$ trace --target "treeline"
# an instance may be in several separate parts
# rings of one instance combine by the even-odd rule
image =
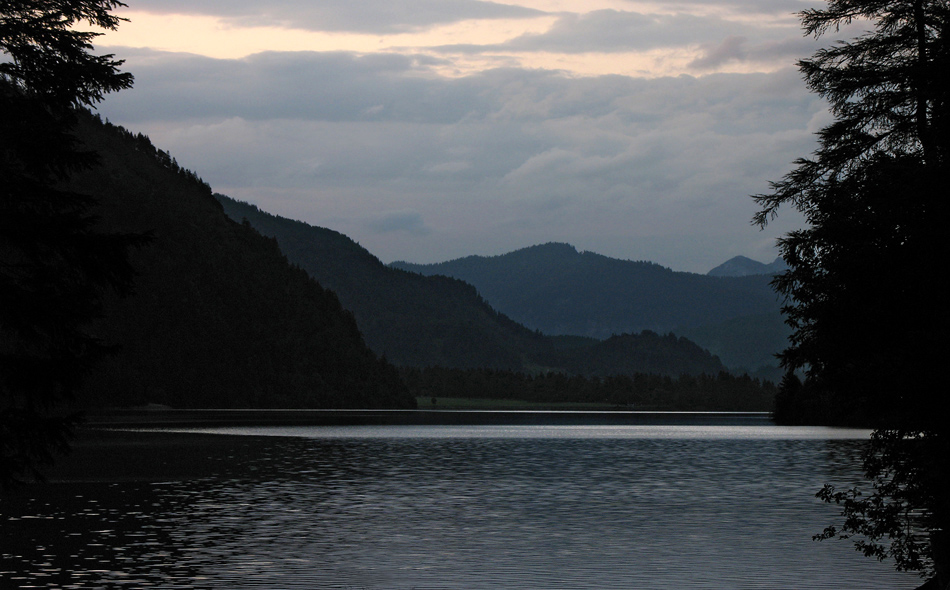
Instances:
[[[482,398],[544,403],[604,403],[633,410],[707,411],[772,411],[776,390],[775,384],[744,375],[736,376],[723,371],[713,375],[703,374],[696,376],[684,375],[677,378],[645,373],[604,377],[586,377],[556,372],[534,375],[502,370],[429,367],[429,368],[400,368],[401,376],[414,396],[424,398]]]
[[[134,133],[124,127],[116,125],[107,120],[103,120],[99,113],[85,113],[111,132],[129,142],[134,150],[142,153],[163,168],[173,172],[196,186],[200,191],[210,196],[212,192],[210,185],[191,170],[181,167],[176,160],[169,152],[159,149],[153,144],[148,136],[140,132]]]

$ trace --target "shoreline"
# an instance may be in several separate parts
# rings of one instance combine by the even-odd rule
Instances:
[[[151,428],[241,426],[334,426],[359,425],[624,425],[648,424],[653,425],[699,424],[734,425],[761,425],[773,423],[768,412],[633,411],[621,410],[454,410],[421,409],[413,410],[301,409],[214,409],[118,408],[87,411],[82,428]]]

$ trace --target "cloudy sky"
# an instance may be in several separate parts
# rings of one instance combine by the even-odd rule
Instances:
[[[122,28],[99,38],[96,46],[123,59],[136,78],[135,88],[110,96],[98,109],[109,120],[146,135],[221,192],[275,213],[346,233],[384,261],[435,262],[472,254],[493,255],[544,242],[559,241],[618,258],[654,261],[677,270],[703,272],[737,254],[771,262],[776,238],[801,223],[790,209],[764,232],[749,224],[756,207],[748,195],[764,192],[789,169],[793,160],[814,150],[814,132],[829,121],[823,101],[808,93],[793,63],[815,51],[816,41],[802,37],[795,13],[816,3],[795,0],[510,0],[127,0]]]

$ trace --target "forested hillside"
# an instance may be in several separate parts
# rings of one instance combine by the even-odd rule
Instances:
[[[415,274],[387,268],[373,255],[346,236],[335,231],[280,217],[261,211],[254,206],[217,195],[227,214],[237,221],[245,220],[266,236],[274,237],[288,258],[338,295],[346,308],[352,311],[367,342],[372,349],[398,365],[415,366],[435,365],[466,368],[523,369],[528,356],[534,356],[550,347],[544,337],[524,328],[495,311],[480,298],[473,287],[459,280],[443,277],[426,278]]]
[[[109,300],[105,316],[95,327],[96,335],[119,346],[117,354],[98,367],[90,378],[80,399],[89,404],[118,405],[157,403],[180,407],[410,407],[415,404],[393,367],[373,354],[364,344],[353,317],[343,309],[335,295],[289,264],[275,242],[247,226],[235,223],[225,215],[208,186],[191,173],[180,168],[171,156],[153,147],[147,138],[101,122],[91,115],[83,115],[78,133],[85,145],[99,153],[102,165],[75,178],[72,189],[96,195],[103,230],[152,234],[152,242],[133,252],[132,261],[137,273],[134,296]]]
[[[245,220],[264,235],[274,237],[290,260],[304,269],[322,284],[336,292],[345,307],[352,310],[368,344],[378,353],[400,366],[502,369],[532,373],[555,371],[585,375],[632,374],[637,372],[667,375],[717,373],[724,368],[720,361],[692,342],[679,338],[662,338],[654,334],[627,334],[604,343],[592,338],[556,339],[528,329],[491,308],[468,283],[442,276],[426,276],[388,267],[349,238],[337,232],[266,213],[252,205],[217,195],[225,210],[235,220]]]

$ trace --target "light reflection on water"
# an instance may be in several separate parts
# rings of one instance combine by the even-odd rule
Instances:
[[[802,439],[825,440],[868,440],[871,430],[821,427],[785,427],[770,425],[746,426],[725,426],[704,424],[700,425],[473,425],[460,426],[438,425],[422,427],[360,425],[354,426],[269,426],[265,427],[239,426],[200,428],[169,428],[168,432],[238,435],[245,436],[280,436],[325,439],[360,439],[373,438],[412,439],[416,438],[433,439],[460,438],[470,439],[495,438],[536,439],[690,439],[723,440],[758,439],[769,440],[798,440]]]
[[[685,426],[514,427],[298,427],[202,429],[203,434],[163,433],[124,433],[87,454],[87,478],[66,473],[64,482],[35,489],[1,505],[3,575],[24,587],[189,588],[506,589],[914,588],[920,582],[860,556],[845,542],[812,543],[810,536],[835,519],[836,509],[814,500],[813,493],[828,480],[844,486],[859,482],[858,455],[867,433],[853,430]],[[118,465],[163,464],[151,477],[93,477],[95,461],[107,456]],[[187,453],[202,466],[196,473],[179,472],[174,468]],[[211,431],[242,436],[207,436]]]

